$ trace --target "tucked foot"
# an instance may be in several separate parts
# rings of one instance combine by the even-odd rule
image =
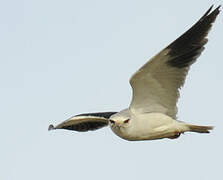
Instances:
[[[177,133],[173,136],[167,137],[170,139],[174,139],[178,138],[181,134],[182,133]]]

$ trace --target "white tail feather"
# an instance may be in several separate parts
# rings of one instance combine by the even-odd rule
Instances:
[[[202,133],[210,133],[210,129],[211,130],[215,127],[211,126],[203,126],[195,125],[187,124],[189,129],[189,131],[193,132]]]

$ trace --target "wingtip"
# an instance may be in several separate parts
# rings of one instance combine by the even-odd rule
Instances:
[[[221,10],[221,6],[223,5],[219,5],[218,7],[217,5],[217,9],[216,7],[214,11],[217,11],[219,13]]]
[[[213,3],[207,11],[208,13],[213,9],[214,5]],[[217,6],[214,10],[219,10],[220,9],[222,5],[221,4]]]
[[[220,5],[215,9],[222,10],[220,9],[222,5]]]
[[[216,7],[213,11],[213,12],[218,14],[222,11],[221,10],[222,5],[220,5]]]
[[[203,16],[202,18],[206,17],[211,11],[214,6],[214,5],[213,3]]]
[[[50,124],[48,128],[48,131],[53,130],[56,128],[51,124]]]
[[[209,9],[208,11],[211,11],[214,6],[214,4],[212,4]]]
[[[219,12],[221,11],[220,7],[221,9],[221,5],[217,6],[217,8],[215,8],[211,13],[212,8],[213,10],[214,4],[212,4],[208,10],[206,12],[201,18],[202,21],[205,17],[206,17],[211,14],[219,14]]]
[[[222,5],[220,5],[216,8],[218,12],[219,13],[220,13],[222,9]]]

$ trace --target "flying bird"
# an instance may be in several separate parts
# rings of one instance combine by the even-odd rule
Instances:
[[[121,138],[131,141],[144,140],[152,140],[166,138],[174,139],[179,137],[182,133],[187,132],[208,133],[214,128],[211,126],[205,126],[189,124],[182,121],[178,120],[176,116],[177,112],[177,103],[179,96],[179,90],[184,84],[185,79],[190,67],[201,54],[207,41],[207,36],[212,26],[212,25],[220,11],[220,5],[212,11],[213,4],[207,11],[191,28],[169,45],[152,58],[135,73],[130,79],[130,83],[133,91],[132,99],[130,107],[119,112],[104,112],[80,114],[72,117],[56,126],[50,125],[48,129],[65,129],[82,132],[93,130],[96,130],[109,125],[113,132]]]

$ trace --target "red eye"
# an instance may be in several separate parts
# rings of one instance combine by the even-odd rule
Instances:
[[[123,122],[126,123],[127,123],[131,120],[129,119],[128,119]]]

